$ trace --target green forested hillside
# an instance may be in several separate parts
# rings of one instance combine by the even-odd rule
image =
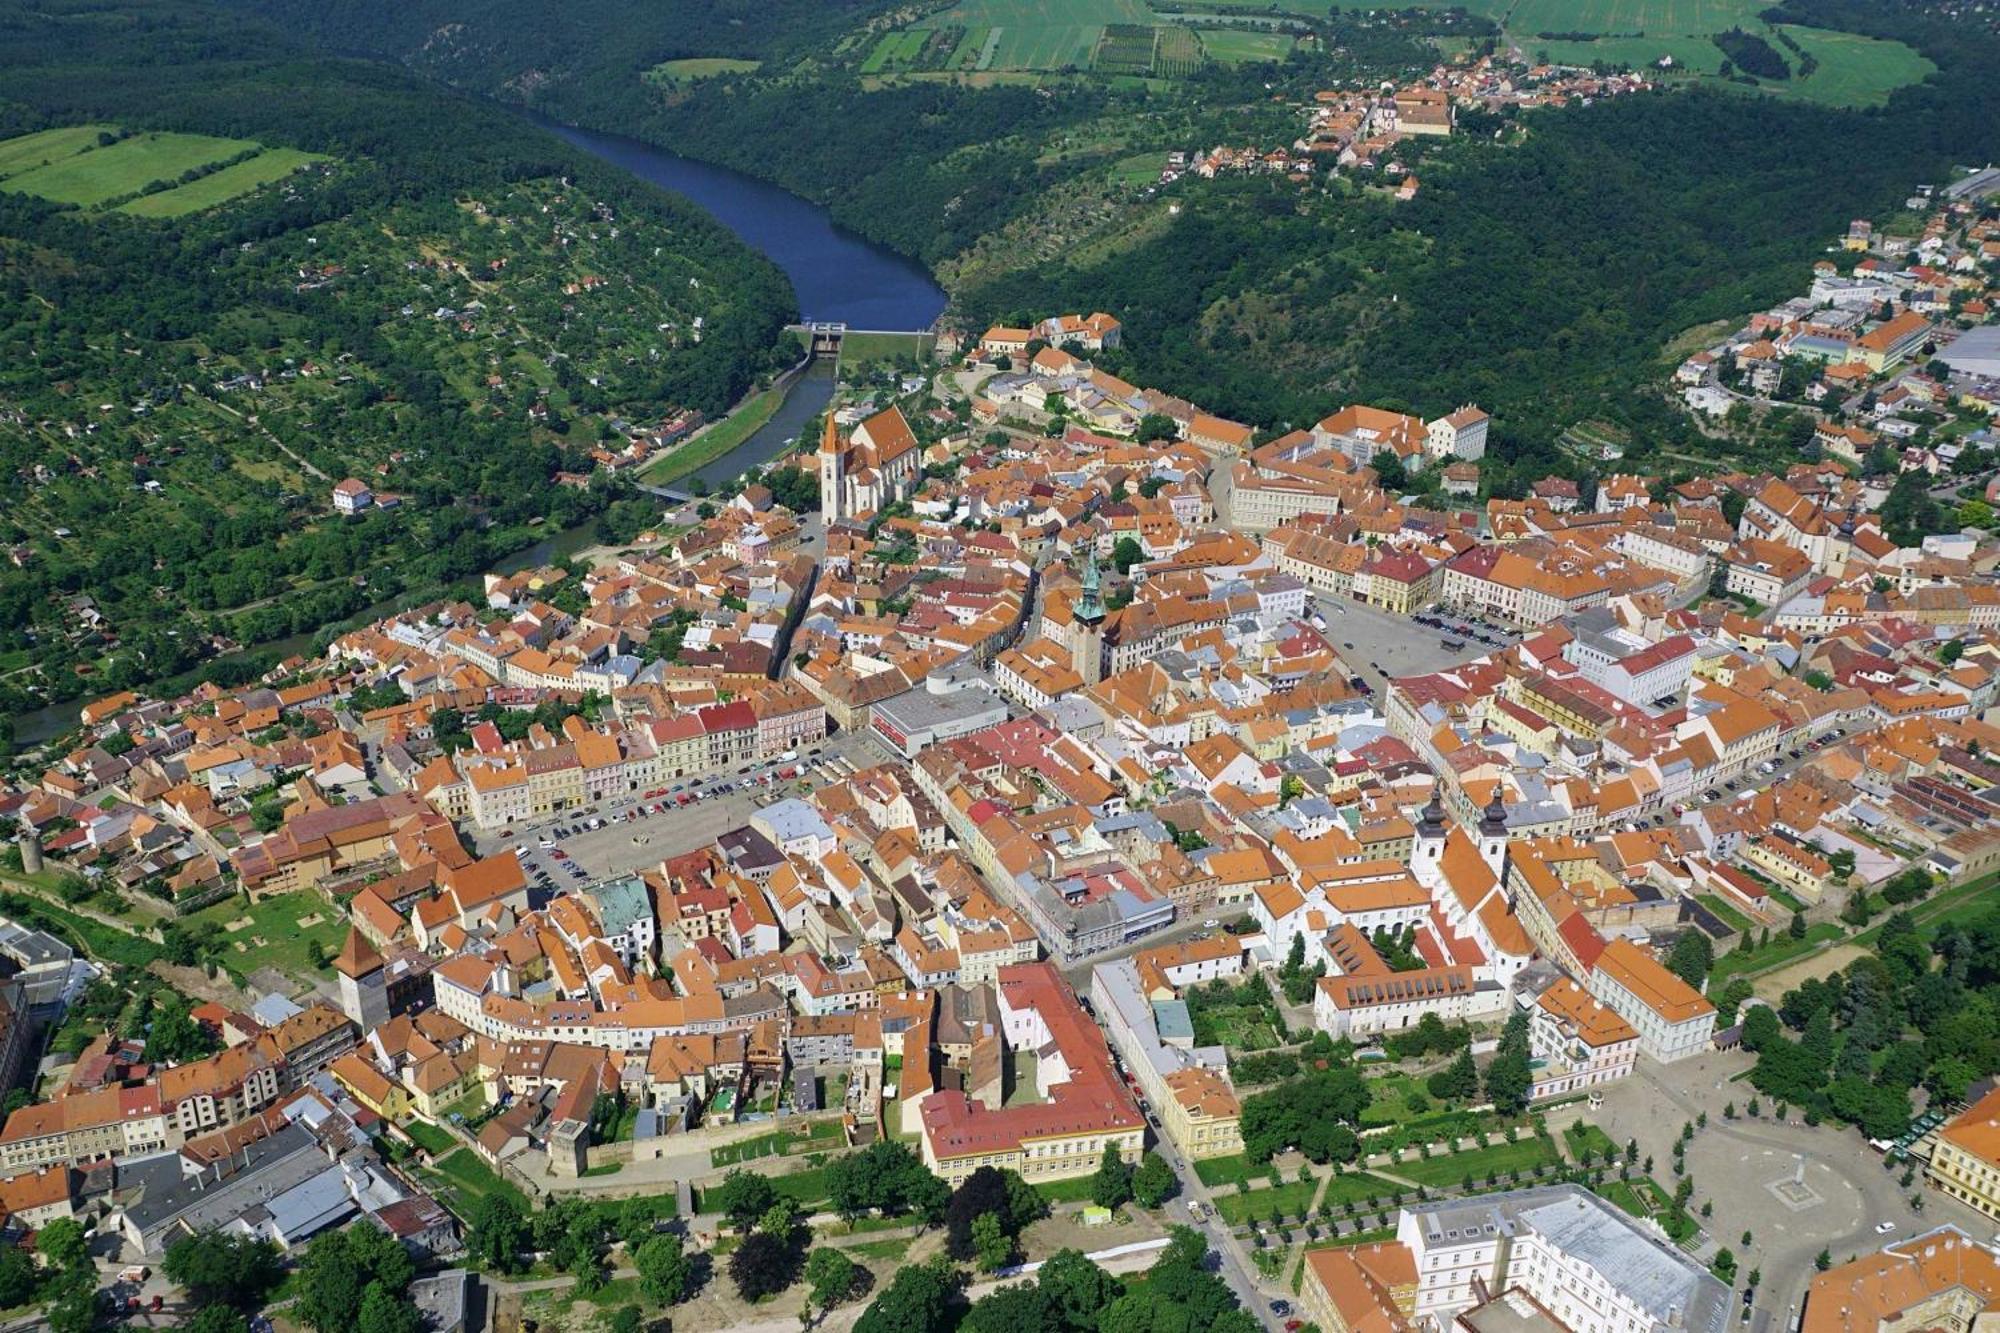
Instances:
[[[60,696],[187,669],[225,640],[252,643],[324,624],[384,596],[440,588],[547,530],[607,509],[620,493],[555,485],[621,422],[649,426],[684,408],[719,412],[777,362],[793,299],[783,276],[696,209],[600,166],[499,108],[442,91],[390,66],[302,53],[273,27],[190,0],[46,5],[0,2],[0,479],[0,714],[45,691]],[[351,474],[404,499],[400,509],[344,523],[330,514],[330,484]],[[186,162],[195,180],[143,181],[155,162]],[[89,136],[21,136],[65,126],[94,126]],[[261,181],[242,174],[269,154],[283,155]]]

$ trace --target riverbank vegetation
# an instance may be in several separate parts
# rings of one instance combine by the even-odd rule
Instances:
[[[115,0],[125,24],[0,0],[0,63],[14,99],[0,106],[0,248],[11,255],[0,312],[0,461],[10,500],[0,511],[0,624],[0,713],[178,674],[230,647],[316,630],[383,598],[432,595],[543,535],[605,511],[620,492],[593,480],[590,453],[689,408],[715,415],[794,355],[781,330],[795,312],[784,276],[701,211],[583,156],[503,110],[449,94],[389,67],[311,56],[268,23],[197,0]],[[374,510],[344,521],[331,511],[334,482],[358,476],[379,498]]]

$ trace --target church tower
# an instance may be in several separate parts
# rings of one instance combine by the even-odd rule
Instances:
[[[821,509],[823,520],[829,525],[844,516],[846,446],[839,436],[830,406],[825,419],[821,442],[817,454],[819,470]]]
[[[332,965],[339,977],[339,993],[342,1011],[362,1029],[364,1035],[386,1023],[390,1017],[383,958],[355,927],[350,926],[349,936]]]
[[[1479,828],[1479,853],[1492,870],[1504,889],[1507,869],[1508,841],[1507,812],[1497,783],[1492,798],[1484,810]]]
[[[1101,682],[1104,669],[1104,621],[1107,613],[1101,595],[1100,578],[1094,544],[1086,549],[1084,566],[1080,578],[1081,586],[1073,607],[1072,646],[1072,665],[1087,686]]]
[[[1444,850],[1447,835],[1446,816],[1438,791],[1434,788],[1431,799],[1422,812],[1415,830],[1412,863],[1412,868],[1426,873],[1436,872]]]

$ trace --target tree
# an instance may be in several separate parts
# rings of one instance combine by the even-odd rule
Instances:
[[[365,1291],[378,1286],[386,1296],[401,1299],[415,1274],[414,1262],[398,1240],[377,1227],[363,1226],[319,1234],[307,1247],[295,1279],[297,1298],[292,1310],[299,1320],[320,1333],[358,1333]],[[394,1330],[370,1330],[366,1333],[400,1333]]]
[[[1092,1182],[1092,1199],[1099,1207],[1116,1208],[1131,1200],[1133,1194],[1130,1169],[1124,1161],[1116,1145],[1107,1143]]]
[[[1409,478],[1405,466],[1397,455],[1386,449],[1375,453],[1370,460],[1370,465],[1378,475],[1378,484],[1383,491],[1391,495],[1396,495],[1409,489]]]
[[[1129,536],[1121,536],[1113,547],[1113,565],[1121,576],[1127,575],[1133,566],[1145,560],[1145,551],[1137,540]]]
[[[1174,440],[1178,434],[1178,427],[1173,418],[1161,413],[1146,413],[1141,419],[1136,430],[1136,441],[1142,444],[1160,440]]]
[[[854,1333],[950,1333],[960,1293],[957,1275],[948,1262],[940,1258],[927,1263],[904,1267],[855,1322]]]
[[[1117,1298],[1121,1290],[1120,1282],[1075,1249],[1063,1249],[1046,1259],[1038,1273],[1038,1286],[1047,1303],[1048,1312],[1054,1322],[1070,1330],[1094,1330],[1101,1311]]]
[[[1788,927],[1788,936],[1795,941],[1804,939],[1807,934],[1807,925],[1802,912],[1794,912]]]
[[[682,1236],[670,1233],[661,1233],[649,1237],[632,1252],[633,1263],[638,1272],[641,1289],[650,1301],[663,1306],[673,1306],[686,1298],[692,1286],[693,1262],[686,1253]]]
[[[972,1239],[979,1268],[985,1272],[995,1272],[1009,1264],[1015,1256],[1014,1238],[1009,1235],[997,1214],[987,1213],[974,1220],[972,1231]]]
[[[1532,1084],[1532,1077],[1526,1015],[1524,1011],[1516,1011],[1507,1020],[1495,1057],[1486,1070],[1485,1086],[1488,1099],[1501,1114],[1512,1115],[1525,1109]]]
[[[834,1161],[828,1169],[828,1191],[831,1202],[843,1217],[852,1218],[877,1209],[886,1214],[913,1212],[929,1224],[944,1219],[951,1192],[944,1182],[931,1173],[905,1144],[888,1139]]]
[[[614,1312],[609,1325],[610,1333],[640,1333],[644,1326],[644,1314],[638,1305],[624,1305]]]
[[[724,1214],[731,1225],[740,1232],[748,1232],[777,1199],[775,1189],[767,1178],[739,1167],[728,1172],[709,1201],[714,1208]]]
[[[1178,1182],[1172,1170],[1158,1153],[1147,1151],[1132,1174],[1131,1185],[1134,1199],[1142,1208],[1158,1208],[1176,1191]]]
[[[35,1234],[36,1249],[51,1268],[61,1273],[90,1271],[92,1267],[86,1236],[81,1222],[74,1218],[57,1218],[49,1222]]]
[[[808,1257],[804,1272],[810,1291],[810,1301],[824,1312],[853,1295],[861,1281],[864,1270],[845,1251],[829,1246],[821,1246],[814,1249]]]
[[[393,1294],[381,1282],[370,1282],[363,1291],[354,1333],[421,1333],[423,1326],[422,1316],[410,1301],[400,1294]]]
[[[184,1289],[197,1306],[222,1304],[246,1311],[259,1307],[281,1277],[280,1256],[276,1246],[268,1241],[236,1233],[205,1231],[178,1239],[166,1248],[161,1271],[173,1282]]]
[[[1246,1155],[1255,1163],[1266,1163],[1277,1151],[1294,1146],[1315,1163],[1354,1160],[1360,1144],[1352,1129],[1369,1103],[1370,1094],[1358,1071],[1343,1065],[1313,1073],[1244,1099],[1241,1123]]]
[[[1667,968],[1694,989],[1700,990],[1714,964],[1713,948],[1707,936],[1698,929],[1691,928],[1682,932],[1673,945],[1667,960]]]
[[[496,1192],[483,1196],[474,1208],[467,1240],[467,1248],[485,1265],[503,1273],[514,1271],[530,1240],[530,1228],[517,1203],[505,1193]]]
[[[0,1245],[0,1308],[12,1308],[24,1305],[34,1299],[40,1284],[40,1278],[32,1258],[20,1245]]]
[[[248,1326],[246,1318],[241,1312],[226,1304],[204,1306],[197,1310],[192,1318],[180,1326],[187,1333],[247,1333]]]
[[[1460,1051],[1448,1068],[1431,1075],[1426,1082],[1427,1089],[1431,1095],[1442,1100],[1468,1101],[1478,1094],[1479,1076],[1475,1062],[1468,1048]]]
[[[755,1301],[783,1290],[797,1280],[800,1258],[797,1249],[789,1240],[758,1230],[747,1236],[731,1257],[729,1268],[731,1278],[740,1296],[747,1301]]]

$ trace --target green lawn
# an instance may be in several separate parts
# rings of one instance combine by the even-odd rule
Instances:
[[[1798,57],[1781,43],[1773,43],[1795,71],[1791,80],[1777,87],[1789,94],[1832,105],[1848,107],[1882,105],[1894,89],[1923,80],[1936,71],[1933,64],[1915,50],[1899,42],[1810,27],[1781,25],[1776,31],[1790,37],[1819,63],[1813,74],[1800,78]]]
[[[1677,1243],[1694,1234],[1698,1225],[1686,1212],[1673,1204],[1671,1195],[1650,1178],[1637,1176],[1631,1180],[1609,1180],[1597,1190],[1601,1196],[1635,1217],[1656,1219],[1664,1227],[1670,1239]]]
[[[426,1121],[412,1120],[402,1126],[405,1133],[421,1148],[429,1152],[435,1157],[448,1153],[459,1142],[449,1132]]]
[[[1489,1175],[1504,1176],[1516,1171],[1525,1171],[1558,1161],[1556,1149],[1538,1137],[1526,1135],[1519,1140],[1426,1159],[1410,1159],[1390,1168],[1395,1174],[1428,1187],[1445,1187],[1459,1184],[1468,1173],[1477,1182],[1484,1182]]]
[[[51,129],[20,136],[0,142],[0,180],[67,158],[94,144],[99,134],[114,131],[114,126],[92,124]]]
[[[140,191],[155,181],[171,181],[184,172],[234,156],[257,145],[249,141],[190,134],[151,132],[132,136],[107,147],[92,147],[6,179],[4,189],[89,208],[112,198]]]
[[[888,1261],[899,1260],[906,1255],[912,1243],[910,1238],[886,1238],[843,1247],[850,1256],[862,1260]]]
[[[842,371],[913,357],[921,364],[928,362],[935,339],[933,335],[925,333],[863,333],[847,333],[841,340],[839,363]]]
[[[215,206],[287,176],[309,163],[326,160],[324,156],[287,148],[271,148],[253,157],[171,190],[141,197],[121,206],[120,211],[151,218],[172,218]]]
[[[1094,1177],[1093,1173],[1055,1181],[1037,1183],[1034,1187],[1050,1204],[1057,1204],[1071,1202],[1089,1202],[1092,1198]]]
[[[652,67],[645,76],[649,82],[666,84],[703,79],[726,73],[752,73],[760,67],[761,61],[718,57],[694,57],[666,61]]]
[[[468,1148],[461,1148],[438,1161],[430,1171],[423,1173],[440,1184],[440,1195],[462,1219],[468,1219],[479,1200],[490,1194],[497,1193],[512,1199],[524,1212],[530,1211],[532,1206],[526,1195],[517,1187],[501,1178]]]
[[[1240,1224],[1254,1220],[1267,1220],[1276,1211],[1288,1218],[1297,1218],[1307,1210],[1319,1182],[1315,1181],[1291,1181],[1279,1186],[1235,1194],[1222,1195],[1215,1200],[1217,1210],[1230,1224]]]
[[[1259,62],[1274,62],[1283,60],[1292,50],[1295,40],[1290,34],[1219,29],[1204,29],[1199,32],[1201,48],[1208,58],[1225,65]]]
[[[265,966],[289,976],[303,978],[318,975],[309,963],[308,950],[315,940],[328,960],[342,948],[349,926],[344,916],[315,893],[304,891],[272,896],[244,909],[241,898],[234,896],[191,915],[189,921],[215,924],[220,932],[221,947],[220,960],[231,972],[244,977]],[[249,924],[232,931],[228,926],[247,917]]]
[[[686,442],[670,450],[648,465],[641,473],[643,480],[656,485],[665,485],[689,475],[738,447],[772,418],[785,399],[787,391],[774,387],[757,393],[727,416],[703,429]]]
[[[1233,1184],[1239,1180],[1262,1179],[1268,1177],[1269,1165],[1253,1165],[1241,1154],[1195,1160],[1194,1167],[1197,1177],[1210,1188]]]
[[[1606,1133],[1596,1126],[1578,1120],[1564,1131],[1564,1139],[1572,1158],[1580,1158],[1585,1151],[1591,1152],[1597,1160],[1604,1161],[1617,1152],[1617,1147]]]
[[[1846,931],[1834,922],[1821,922],[1808,927],[1806,937],[1795,941],[1783,930],[1775,931],[1770,946],[1754,950],[1733,949],[1717,960],[1709,978],[1707,989],[1710,994],[1719,993],[1720,987],[1734,976],[1748,972],[1768,970],[1796,960],[1814,951],[1820,944],[1842,938]]]
[[[1740,933],[1752,930],[1752,924],[1749,918],[1714,894],[1700,894],[1696,896],[1698,902],[1722,921]]]

